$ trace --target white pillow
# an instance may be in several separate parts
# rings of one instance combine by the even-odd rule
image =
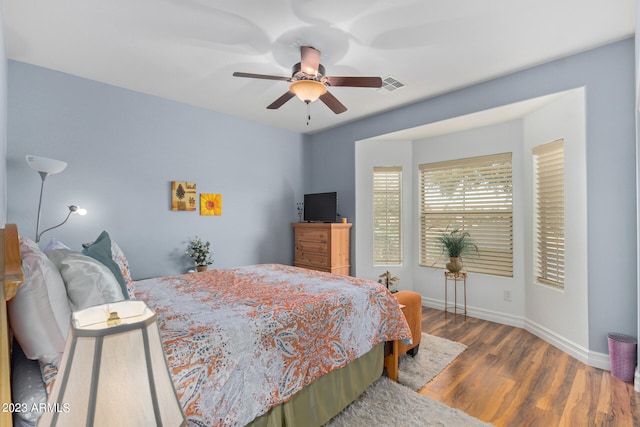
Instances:
[[[110,270],[101,263],[90,257],[77,252],[61,249],[57,249],[46,254],[59,270],[64,282],[69,303],[72,311],[78,311],[96,305],[119,301],[124,299],[120,285]]]
[[[11,328],[27,358],[58,366],[65,344],[70,324],[71,314],[64,283],[56,267],[39,248],[36,243],[27,238],[21,237],[20,246],[22,263],[25,279],[17,291],[16,295],[8,304],[8,312]]]
[[[59,249],[71,249],[68,247],[63,243],[59,241],[55,238],[52,238],[48,244],[47,244],[43,250],[44,254],[52,250]]]

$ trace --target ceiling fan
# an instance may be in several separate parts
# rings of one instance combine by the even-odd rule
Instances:
[[[234,72],[233,76],[259,79],[280,80],[290,82],[289,90],[269,105],[266,109],[278,109],[295,96],[308,105],[319,99],[336,114],[344,113],[347,109],[334,95],[327,91],[327,86],[363,87],[380,88],[383,80],[379,77],[366,77],[348,76],[344,77],[326,76],[324,67],[320,62],[321,51],[309,46],[300,46],[301,61],[293,66],[291,77],[269,75],[239,72]]]

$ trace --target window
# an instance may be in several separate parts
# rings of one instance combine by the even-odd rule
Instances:
[[[536,198],[535,202],[536,210],[535,220],[536,224],[536,261],[537,267],[536,278],[539,283],[543,283],[563,288],[564,284],[564,157],[563,140],[558,140],[553,142],[534,147],[533,152],[535,164],[535,188]]]
[[[402,167],[373,167],[373,265],[398,265],[402,263],[401,224],[401,189]]]
[[[478,254],[464,259],[464,267],[466,271],[477,272],[511,277],[513,273],[513,226],[512,203],[512,157],[510,152],[496,155],[477,157],[420,165],[420,265],[429,267],[433,266],[444,267],[445,261],[441,249],[435,241],[440,232],[456,228],[468,232],[478,248]]]

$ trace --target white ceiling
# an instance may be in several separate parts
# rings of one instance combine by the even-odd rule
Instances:
[[[312,133],[548,61],[632,36],[635,30],[635,0],[269,0],[2,0],[8,58],[302,133]],[[329,89],[349,110],[336,116],[321,102],[311,104],[311,120],[308,126],[306,106],[295,98],[276,111],[264,108],[289,89],[287,82],[232,77],[234,71],[291,76],[291,66],[300,60],[299,45],[310,45],[322,51],[322,62],[329,76],[392,76],[407,86],[397,90],[335,87]]]

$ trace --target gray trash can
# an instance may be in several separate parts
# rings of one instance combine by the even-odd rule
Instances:
[[[613,377],[623,381],[633,381],[637,358],[636,354],[637,350],[637,339],[631,336],[617,333],[608,333],[608,343],[610,362],[610,370]]]

